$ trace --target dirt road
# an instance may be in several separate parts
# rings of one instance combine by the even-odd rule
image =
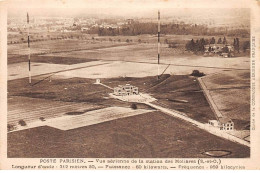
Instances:
[[[250,143],[241,139],[236,137],[229,134],[224,131],[222,131],[210,125],[201,123],[183,115],[175,111],[171,110],[168,109],[154,104],[149,102],[145,102],[145,104],[146,104],[171,116],[176,117],[180,119],[184,120],[191,123],[192,125],[197,126],[197,127],[206,131],[217,136],[224,138],[237,143],[250,147]]]

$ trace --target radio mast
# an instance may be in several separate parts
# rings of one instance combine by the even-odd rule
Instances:
[[[157,77],[159,81],[159,74],[160,76],[159,71],[160,56],[160,12],[158,9],[158,66],[157,64],[158,68],[158,76]]]
[[[28,61],[29,75],[29,82],[31,85],[31,67],[30,52],[30,42],[29,27],[30,27],[29,24],[29,15],[27,11],[27,30],[28,44]]]

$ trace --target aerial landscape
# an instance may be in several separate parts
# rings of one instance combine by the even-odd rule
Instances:
[[[8,158],[169,158],[209,158],[213,157],[234,158],[250,158],[250,9],[217,9],[151,9],[140,13],[120,15],[116,9],[99,9],[99,13],[92,10],[64,9],[18,10],[9,8],[8,19],[8,113],[7,117],[8,141]]]

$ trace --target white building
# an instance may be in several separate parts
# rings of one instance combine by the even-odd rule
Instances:
[[[139,94],[138,87],[133,86],[129,84],[125,84],[127,85],[119,85],[119,86],[114,88],[114,95],[118,96],[133,95],[137,95]]]
[[[220,129],[220,130],[231,131],[229,130],[234,130],[234,123],[231,119],[226,117],[221,117],[223,118],[219,118],[219,120],[209,120],[208,123],[209,124]]]
[[[226,131],[230,130],[234,130],[234,123],[230,118],[222,117],[224,118],[219,118],[220,128],[220,130],[228,130]]]
[[[204,45],[205,53],[209,53],[209,52],[217,54],[219,53],[223,53],[224,46],[225,47],[227,47],[228,52],[233,53],[234,51],[234,47],[232,45],[228,44],[207,44],[209,45]]]
[[[89,28],[83,27],[82,29],[81,27],[81,32],[85,32],[91,30]]]

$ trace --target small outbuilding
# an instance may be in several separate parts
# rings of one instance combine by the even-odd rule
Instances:
[[[229,118],[225,117],[221,117],[221,118],[218,119],[220,120],[209,120],[208,123],[209,124],[220,129],[220,130],[231,131],[229,130],[234,130],[234,122]]]
[[[209,120],[208,123],[209,124],[215,127],[218,127],[219,126],[219,122],[216,120]]]

